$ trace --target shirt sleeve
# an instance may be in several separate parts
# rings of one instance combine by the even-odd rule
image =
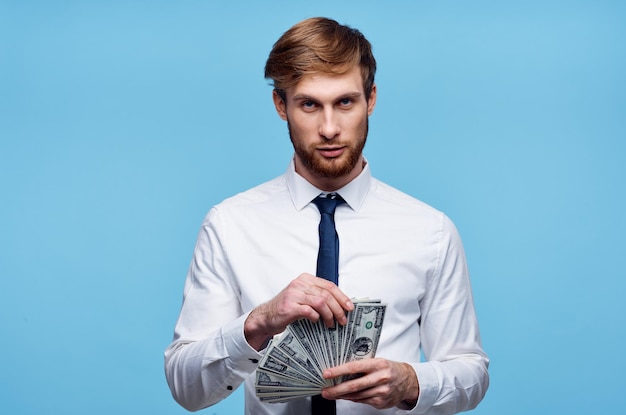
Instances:
[[[420,333],[425,362],[413,364],[418,379],[420,390],[417,405],[411,410],[398,412],[405,413],[436,415],[453,414],[475,408],[484,396],[489,384],[488,368],[489,360],[482,347],[474,306],[465,256],[460,238],[452,222],[442,214],[442,225],[438,240],[439,253],[438,264],[429,285],[427,293],[421,302]]]
[[[192,261],[186,279],[182,307],[175,329],[173,341],[165,351],[165,371],[168,384],[175,400],[186,409],[193,411],[213,405],[227,397],[256,369],[260,354],[249,345],[244,337],[243,325],[248,313],[242,313],[237,287],[228,264],[228,259],[220,237],[218,212],[214,207],[207,216],[199,233]]]

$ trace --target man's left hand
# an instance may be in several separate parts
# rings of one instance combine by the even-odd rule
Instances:
[[[347,375],[356,375],[355,379],[343,382],[335,386],[324,389],[322,395],[325,399],[344,399],[356,402],[368,404],[378,409],[390,408],[398,405],[403,401],[410,406],[414,406],[419,395],[419,384],[414,370],[409,364],[392,361],[380,358],[374,358],[350,362],[336,367],[326,369],[323,374],[325,378],[332,378]]]

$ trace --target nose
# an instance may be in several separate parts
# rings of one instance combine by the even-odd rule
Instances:
[[[339,120],[337,116],[332,108],[328,108],[321,112],[321,117],[319,131],[320,135],[328,140],[331,140],[337,136],[340,132]]]

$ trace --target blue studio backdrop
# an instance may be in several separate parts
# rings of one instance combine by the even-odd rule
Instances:
[[[626,3],[606,0],[526,1],[254,1],[0,1],[0,383],[1,414],[185,414],[171,397],[163,374],[163,351],[170,341],[181,302],[184,279],[201,220],[211,206],[225,198],[283,173],[292,152],[285,124],[276,116],[262,66],[274,41],[293,24],[306,17],[327,16],[361,29],[373,44],[378,63],[378,105],[370,121],[370,135],[365,151],[375,176],[447,213],[459,228],[467,252],[484,346],[491,358],[491,386],[483,403],[472,413],[485,415],[618,413],[626,404],[623,388],[625,334],[623,295],[626,288],[624,265],[626,150]],[[244,412],[241,390],[203,413],[214,415]]]

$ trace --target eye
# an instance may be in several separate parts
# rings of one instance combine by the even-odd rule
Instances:
[[[340,105],[345,107],[351,105],[353,101],[351,98],[344,98],[339,101],[339,103]]]
[[[315,108],[316,104],[315,102],[308,100],[310,101],[306,101],[302,102],[302,107],[306,110],[310,110]]]

